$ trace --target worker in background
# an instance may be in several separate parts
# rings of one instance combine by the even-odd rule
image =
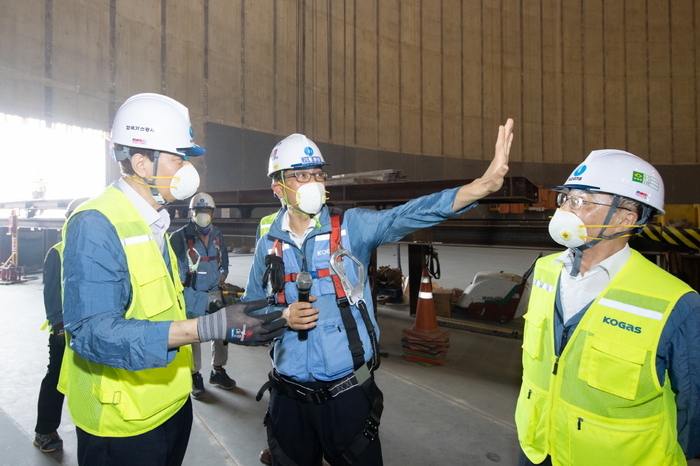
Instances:
[[[37,404],[37,422],[35,428],[35,437],[33,443],[43,452],[48,453],[62,449],[63,442],[56,429],[60,426],[64,396],[57,388],[65,344],[61,289],[61,259],[62,243],[60,242],[50,248],[44,262],[44,286],[43,295],[47,322],[44,327],[49,326],[49,361],[46,374],[41,384]],[[67,219],[77,207],[89,198],[78,198],[70,202],[64,215]]]
[[[171,234],[170,241],[178,261],[178,267],[183,286],[208,293],[215,299],[223,301],[222,292],[228,272],[229,263],[228,254],[222,233],[212,222],[216,205],[211,195],[201,192],[192,197],[189,206],[189,223]],[[231,391],[237,384],[228,375],[223,367],[228,362],[228,347],[220,340],[211,341],[212,367],[209,379],[209,383]],[[192,347],[194,363],[192,375],[192,398],[201,400],[206,394],[201,373],[201,344],[193,343]]]
[[[113,158],[121,164],[122,176],[97,197],[82,204],[68,220],[63,232],[63,258],[64,324],[68,340],[58,388],[66,394],[68,407],[76,427],[79,465],[180,465],[185,454],[192,424],[191,389],[191,343],[221,340],[243,345],[263,345],[280,333],[285,322],[278,318],[281,313],[266,318],[250,316],[250,312],[267,303],[261,301],[229,306],[217,312],[221,304],[207,293],[182,288],[176,259],[166,234],[170,220],[165,205],[177,199],[186,199],[195,193],[200,179],[188,157],[203,155],[204,150],[195,143],[187,107],[172,99],[158,94],[138,94],[128,99],[116,113],[110,138]],[[201,317],[187,319],[186,312]]]
[[[523,348],[523,380],[515,416],[521,451],[519,465],[686,465],[686,459],[700,454],[700,296],[686,284],[653,264],[629,247],[628,242],[653,216],[664,215],[664,184],[657,170],[643,159],[621,150],[593,151],[573,172],[564,185],[552,188],[559,192],[558,209],[548,225],[551,237],[568,250],[537,260],[525,326]]]
[[[419,198],[389,210],[348,209],[342,216],[331,213],[325,203],[325,161],[316,144],[301,134],[293,134],[277,144],[271,152],[268,172],[275,195],[284,201],[285,206],[258,242],[243,301],[269,300],[270,304],[263,312],[276,312],[282,308],[288,329],[274,344],[270,382],[263,388],[271,388],[269,409],[265,419],[273,465],[318,465],[323,457],[331,464],[381,465],[382,457],[378,428],[382,409],[382,394],[374,382],[373,372],[379,365],[377,347],[379,332],[374,315],[367,273],[372,250],[384,244],[397,241],[416,230],[437,224],[475,206],[477,200],[501,188],[506,173],[512,134],[513,120],[500,127],[494,158],[484,175],[467,185]]]

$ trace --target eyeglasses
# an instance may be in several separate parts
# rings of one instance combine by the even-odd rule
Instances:
[[[557,197],[557,205],[560,207],[564,205],[568,200],[571,210],[579,210],[584,203],[597,205],[604,206],[612,206],[612,204],[604,204],[586,200],[579,196],[569,196],[564,193],[559,193]],[[624,207],[616,206],[616,208],[627,210],[631,210]]]
[[[292,173],[284,174],[284,178],[295,177],[299,183],[305,183],[310,181],[313,176],[316,182],[323,182],[327,179],[328,175],[327,173],[323,172],[312,173],[308,172],[296,172]]]

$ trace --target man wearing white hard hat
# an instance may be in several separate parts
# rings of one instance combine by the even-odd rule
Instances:
[[[59,382],[59,390],[66,394],[68,408],[76,428],[79,465],[101,466],[114,465],[145,466],[182,464],[192,424],[192,410],[190,398],[192,357],[190,344],[219,339],[242,345],[265,344],[278,334],[285,323],[277,312],[271,319],[249,316],[250,312],[265,305],[265,301],[227,307],[217,312],[223,305],[205,293],[182,288],[177,262],[166,234],[170,220],[164,204],[193,196],[199,184],[199,177],[188,157],[204,155],[204,150],[196,144],[187,108],[173,99],[157,94],[138,94],[126,100],[116,113],[110,138],[113,158],[121,164],[122,176],[100,195],[80,205],[69,218],[63,232],[62,268],[64,325],[67,341]]]
[[[323,458],[332,465],[383,465],[379,427],[383,406],[383,395],[374,381],[373,373],[379,364],[377,346],[379,331],[374,315],[367,271],[372,251],[383,244],[392,243],[419,229],[437,224],[473,207],[479,199],[501,188],[506,172],[514,122],[510,119],[499,130],[493,161],[482,177],[469,184],[418,198],[388,210],[350,209],[341,214],[325,206],[325,160],[317,145],[303,134],[293,134],[276,145],[270,154],[268,174],[275,194],[285,205],[257,242],[254,260],[243,301],[268,299],[270,305],[264,313],[283,309],[288,325],[286,332],[274,342],[270,381],[264,388],[270,388],[270,402],[266,420],[269,450],[261,453],[261,461],[277,465],[320,465]]]
[[[190,219],[187,224],[171,234],[170,241],[177,258],[180,277],[184,287],[208,293],[215,299],[223,301],[222,291],[228,274],[229,261],[223,233],[212,222],[216,206],[213,197],[207,193],[201,192],[193,196],[189,205],[189,213]],[[233,390],[237,384],[229,377],[224,367],[228,360],[228,347],[220,340],[213,340],[211,344],[211,360],[212,368],[209,378],[209,383],[227,390]],[[200,372],[202,365],[201,344],[192,344],[194,364],[192,376],[192,398],[203,399],[206,393],[203,378]]]
[[[641,158],[620,150],[595,150],[573,172],[564,185],[550,188],[559,192],[558,208],[550,222],[549,231],[554,241],[568,248],[565,252],[541,258],[536,264],[523,341],[523,380],[515,416],[521,450],[519,466],[540,465],[686,465],[686,459],[700,454],[700,297],[690,286],[656,266],[629,247],[628,242],[654,216],[664,215],[664,183],[656,169]]]

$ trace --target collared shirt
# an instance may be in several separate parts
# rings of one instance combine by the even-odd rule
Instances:
[[[592,302],[608,286],[610,282],[623,267],[631,257],[631,251],[627,243],[624,248],[597,264],[582,275],[571,276],[570,272],[573,266],[574,255],[570,250],[566,250],[556,259],[554,263],[563,263],[559,287],[564,323]]]
[[[126,182],[124,178],[120,178],[112,184],[113,186],[125,194],[134,205],[149,226],[160,249],[163,254],[165,245],[164,236],[170,225],[170,217],[167,209],[162,208],[157,211],[139,194]]]
[[[305,238],[306,238],[311,231],[316,227],[316,223],[313,218],[309,217],[309,224],[306,229],[302,237],[297,235],[291,230],[290,225],[289,209],[285,209],[281,221],[281,230],[289,233],[291,239],[297,246],[297,247],[301,248]]]

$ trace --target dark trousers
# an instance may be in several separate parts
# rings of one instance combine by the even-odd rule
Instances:
[[[181,466],[186,452],[193,420],[192,406],[189,395],[186,402],[181,409],[166,422],[150,431],[139,435],[128,437],[101,437],[89,434],[76,426],[78,446],[78,462],[80,466]]]
[[[283,452],[299,466],[321,466],[323,456],[331,465],[344,464],[334,459],[350,445],[357,435],[363,431],[370,408],[370,403],[362,388],[357,386],[320,405],[305,403],[281,394],[275,389],[271,389],[269,412],[273,433]],[[355,464],[366,466],[379,466],[383,465],[380,440],[378,436],[374,441],[370,443],[359,456]],[[272,466],[281,465],[272,452]],[[303,384],[310,388],[317,389],[313,384]]]
[[[36,433],[45,435],[55,432],[61,423],[62,408],[64,396],[57,388],[60,372],[61,364],[65,347],[65,340],[63,336],[58,336],[52,333],[49,336],[49,362],[46,374],[41,384],[38,400],[37,411],[37,421],[35,429]]]
[[[520,452],[518,460],[518,466],[535,466],[535,464],[530,461],[520,448]],[[551,457],[547,456],[543,462],[536,465],[538,466],[552,466]]]

